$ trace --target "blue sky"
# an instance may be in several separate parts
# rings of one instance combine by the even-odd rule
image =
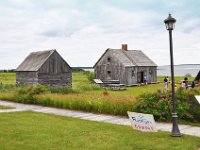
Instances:
[[[93,66],[107,48],[121,48],[121,44],[128,44],[129,50],[141,50],[153,60],[158,65],[166,65],[170,64],[169,51],[169,41],[168,32],[165,28],[163,20],[168,17],[169,12],[177,19],[175,31],[173,31],[174,59],[174,64],[200,64],[200,1],[192,0],[175,0],[171,1],[167,0],[0,0],[0,52],[0,69],[9,69],[16,68],[25,58],[30,52],[51,49],[56,49],[71,66]]]

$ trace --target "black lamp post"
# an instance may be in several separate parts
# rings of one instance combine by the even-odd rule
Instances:
[[[169,36],[170,48],[170,52],[171,68],[171,75],[172,85],[171,83],[172,87],[172,95],[173,109],[172,118],[173,124],[172,129],[171,136],[176,137],[180,137],[181,135],[180,131],[179,131],[177,118],[178,116],[177,117],[176,106],[175,94],[174,81],[174,70],[173,55],[173,51],[172,34],[172,30],[174,29],[175,25],[176,19],[172,18],[170,13],[168,17],[168,18],[164,20],[165,26],[166,24],[166,28],[169,32]]]

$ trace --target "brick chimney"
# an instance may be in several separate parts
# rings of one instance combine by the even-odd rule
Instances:
[[[126,44],[122,44],[122,50],[128,51],[128,45]]]

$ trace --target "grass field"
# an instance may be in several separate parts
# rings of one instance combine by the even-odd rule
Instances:
[[[14,83],[15,83],[15,73],[0,73],[0,81],[2,84],[0,87],[0,99],[20,102],[25,103],[33,103],[47,106],[63,108],[71,109],[80,110],[99,113],[105,113],[117,115],[127,115],[127,111],[135,111],[137,100],[137,96],[144,93],[151,93],[155,92],[159,89],[160,90],[164,90],[164,86],[162,83],[164,76],[158,76],[158,81],[162,82],[159,84],[149,84],[146,86],[131,87],[127,87],[127,90],[121,91],[117,91],[107,90],[108,94],[107,96],[104,95],[105,89],[99,87],[93,84],[89,81],[85,72],[80,72],[76,73],[73,73],[73,89],[66,94],[60,93],[64,91],[60,89],[56,92],[46,93],[42,93],[41,95],[37,95],[37,101],[34,100],[34,102],[30,101],[32,99],[31,94],[27,95],[30,92],[26,90],[28,89],[23,90],[23,95],[19,93],[20,87],[16,87]],[[182,77],[176,77],[176,81],[178,82],[184,78]]]
[[[73,78],[72,84],[73,90],[80,93],[85,93],[85,92],[97,94],[95,93],[103,93],[101,92],[105,90],[104,89],[100,89],[92,84],[91,83],[83,72],[79,72],[77,73],[73,73],[73,75],[72,80]],[[162,90],[164,90],[163,82],[164,76],[158,76],[156,81],[160,81],[160,84],[150,84],[146,86],[130,87],[126,89],[128,90],[122,91],[109,91],[110,93],[118,95],[129,95],[135,97],[143,93],[155,92],[156,91],[159,89]],[[0,83],[4,85],[15,85],[16,75],[15,73],[0,73]],[[176,82],[180,82],[185,77],[177,77],[175,78]],[[188,79],[192,81],[195,78],[191,77]]]
[[[200,146],[200,138],[185,135],[180,138],[174,138],[170,136],[168,132],[145,133],[134,130],[129,126],[116,125],[104,123],[88,121],[59,116],[30,112],[17,112],[13,113],[5,113],[1,114],[0,121],[1,128],[0,133],[0,149],[3,150],[68,150],[66,149],[75,150],[142,150],[197,150]]]
[[[16,79],[16,74],[14,73],[2,73],[1,71],[0,76],[0,84],[15,84],[16,82],[15,83]]]

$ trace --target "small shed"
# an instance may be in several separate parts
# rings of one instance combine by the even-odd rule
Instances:
[[[16,72],[16,83],[19,84],[32,85],[41,84],[56,87],[72,87],[72,70],[68,63],[65,61],[55,49],[51,50],[49,50],[34,52],[30,53],[21,64],[17,67]]]
[[[136,85],[140,83],[144,83],[146,79],[147,83],[156,83],[157,81],[157,65],[148,57],[140,50],[128,50],[128,45],[126,44],[122,44],[122,48],[120,49],[107,49],[99,59],[94,66],[94,68],[95,78],[100,79],[104,82],[104,81],[113,80],[119,80],[119,84],[124,84],[128,86],[131,86]]]

